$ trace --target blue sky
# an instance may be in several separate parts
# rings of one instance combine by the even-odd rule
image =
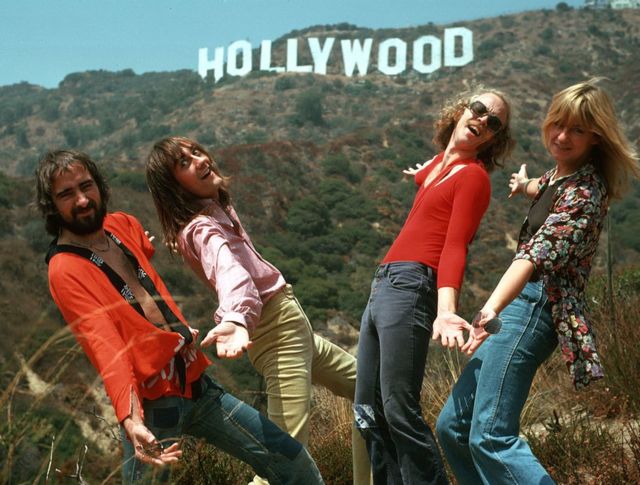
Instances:
[[[315,25],[348,22],[359,26],[375,28],[415,26],[432,22],[436,24],[453,24],[458,21],[489,17],[528,10],[554,8],[559,0],[487,0],[480,2],[465,0],[154,0],[3,0],[0,4],[0,86],[24,81],[54,88],[69,73],[96,69],[119,70],[130,68],[137,73],[183,69],[197,69],[199,47],[224,47],[236,40],[249,40],[255,47],[263,40],[275,39],[293,30]],[[564,0],[575,8],[583,5],[583,0]]]

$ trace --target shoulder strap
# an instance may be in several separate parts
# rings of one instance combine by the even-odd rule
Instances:
[[[57,245],[57,239],[51,243],[45,259],[48,265],[53,255],[66,252],[78,255],[87,259],[103,271],[112,284],[129,304],[142,316],[146,319],[144,311],[126,282],[99,256],[89,249],[67,244]],[[180,334],[187,345],[193,343],[193,336],[190,331],[171,310],[157,290],[152,280],[140,265],[134,254],[113,234],[105,230],[106,234],[116,243],[136,269],[138,279],[144,288],[155,301],[171,330]],[[186,364],[180,354],[176,354],[174,360],[182,392],[185,392],[186,380]]]
[[[186,344],[190,344],[194,338],[189,330],[172,311],[158,291],[153,282],[146,272],[139,263],[135,256],[122,242],[119,238],[109,231],[105,230],[105,232],[118,246],[136,269],[137,277],[143,287],[154,300],[164,317],[167,323],[172,330],[181,334],[185,340]]]
[[[70,253],[78,255],[87,259],[103,271],[111,283],[132,307],[142,316],[146,318],[143,310],[141,306],[134,296],[132,291],[126,283],[104,260],[89,249],[67,244],[58,245],[52,243],[45,259],[47,265],[53,256],[60,253]]]
[[[129,304],[142,316],[146,318],[143,310],[130,288],[126,283],[104,260],[89,249],[67,244],[58,245],[55,239],[50,246],[45,260],[48,264],[54,255],[65,252],[78,255],[87,259],[103,271],[112,284]],[[157,290],[152,280],[140,265],[137,259],[129,249],[113,234],[105,229],[105,232],[120,248],[136,270],[137,277],[143,287],[155,301],[162,314],[171,330],[180,334],[185,340],[186,344],[192,343],[193,337],[189,330],[171,310]]]

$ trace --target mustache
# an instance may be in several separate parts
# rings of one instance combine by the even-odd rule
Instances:
[[[94,200],[89,200],[86,206],[82,208],[80,208],[76,207],[72,208],[71,213],[74,218],[78,217],[79,214],[90,209],[98,210],[97,209],[97,205]]]

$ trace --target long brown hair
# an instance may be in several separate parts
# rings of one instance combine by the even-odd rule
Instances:
[[[195,141],[184,137],[172,136],[163,139],[155,143],[147,159],[146,166],[146,178],[162,228],[165,243],[171,245],[175,244],[179,232],[183,227],[203,210],[203,204],[201,199],[182,188],[173,175],[174,166],[183,158],[183,148],[196,149],[207,156],[211,162],[211,170],[223,179],[219,192],[219,202],[224,206],[230,205],[229,178],[222,175],[217,165],[206,149]]]
[[[35,204],[45,219],[45,228],[48,233],[54,236],[58,236],[62,227],[61,218],[53,200],[52,187],[53,179],[58,173],[70,170],[72,166],[82,166],[87,170],[95,182],[100,194],[101,202],[106,209],[110,194],[110,190],[107,181],[102,175],[97,166],[88,155],[82,152],[69,150],[56,150],[47,152],[40,161],[35,173],[36,179],[36,197]]]
[[[542,125],[542,135],[544,143],[548,150],[550,139],[550,130],[554,124],[568,126],[576,123],[598,135],[598,143],[593,147],[591,155],[592,162],[606,181],[608,196],[615,199],[621,198],[628,188],[630,178],[640,178],[640,169],[638,165],[638,155],[625,136],[615,112],[613,103],[609,95],[602,88],[596,85],[604,78],[593,78],[591,80],[573,85],[557,93],[553,98],[546,117]]]
[[[487,142],[486,146],[479,151],[478,157],[483,163],[487,171],[491,172],[495,167],[503,167],[499,160],[509,156],[515,146],[516,142],[510,132],[511,105],[506,95],[498,90],[479,86],[474,89],[463,93],[446,103],[442,109],[440,118],[434,123],[435,134],[432,140],[434,144],[443,150],[447,147],[456,125],[464,111],[477,96],[486,93],[494,94],[502,100],[507,108],[506,120],[502,128]]]

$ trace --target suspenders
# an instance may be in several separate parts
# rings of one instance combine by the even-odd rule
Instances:
[[[136,270],[136,274],[139,281],[148,294],[153,298],[171,330],[180,334],[184,339],[187,345],[192,343],[193,337],[189,329],[180,320],[169,307],[157,290],[152,280],[144,270],[133,253],[122,243],[119,238],[109,231],[104,230],[108,237],[120,248]],[[78,255],[87,259],[103,271],[112,284],[122,296],[142,317],[147,318],[140,304],[135,298],[132,291],[126,283],[102,258],[89,249],[73,245],[56,245],[57,240],[53,240],[45,259],[47,264],[55,254],[67,252]],[[182,356],[176,353],[174,360],[182,392],[184,393],[186,384],[186,367]]]

